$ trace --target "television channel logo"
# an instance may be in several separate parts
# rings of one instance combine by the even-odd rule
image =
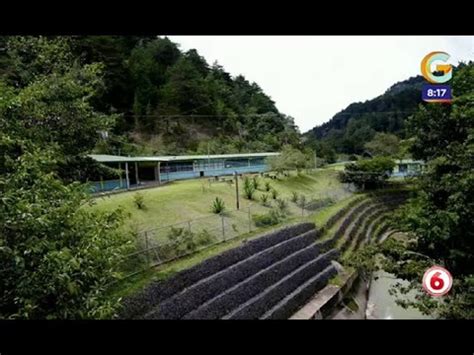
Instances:
[[[447,63],[450,57],[449,53],[438,51],[434,51],[426,55],[421,62],[421,72],[423,76],[430,84],[425,84],[422,89],[422,100],[426,102],[450,103],[452,100],[451,86],[447,85],[441,85],[451,80],[453,71],[452,65]]]

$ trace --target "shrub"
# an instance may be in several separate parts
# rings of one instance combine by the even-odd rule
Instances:
[[[299,196],[297,192],[292,192],[291,199],[291,200],[293,203],[297,203],[299,198]]]
[[[306,197],[303,195],[302,194],[299,198],[297,203],[299,207],[304,208],[306,204],[307,200],[306,202]]]
[[[252,182],[252,184],[255,190],[259,190],[258,189],[260,185],[260,183],[258,177],[254,176],[256,177],[253,177]]]
[[[172,242],[178,242],[179,240],[182,236],[184,232],[184,228],[174,227],[170,227],[170,231],[168,232],[166,236],[169,241]]]
[[[244,182],[244,195],[246,199],[252,200],[255,192],[255,189],[253,184],[251,180],[247,177],[245,177]]]
[[[195,238],[196,242],[197,245],[202,246],[212,244],[216,239],[214,235],[210,234],[210,233],[207,229],[203,229],[203,230],[197,233]]]
[[[259,227],[269,226],[278,224],[280,221],[280,217],[278,211],[275,209],[271,209],[268,213],[260,215],[256,215],[252,216],[253,219],[256,226]]]
[[[277,190],[273,189],[271,191],[272,197],[273,199],[277,199],[277,198],[279,194]]]
[[[277,198],[276,200],[278,211],[282,216],[285,216],[288,212],[288,206],[286,200]]]
[[[211,209],[213,213],[218,214],[222,213],[225,209],[225,204],[223,200],[221,198],[217,197],[216,197],[212,204]]]
[[[167,239],[174,244],[174,247],[177,253],[177,255],[181,255],[185,253],[194,251],[196,249],[197,245],[194,234],[187,228],[171,227],[167,235]]]
[[[138,209],[144,209],[146,208],[144,200],[144,196],[140,193],[138,192],[134,194],[134,199],[133,201],[135,205]]]
[[[260,196],[260,200],[263,206],[268,206],[268,200],[269,196],[267,194],[263,194]]]
[[[327,197],[329,198],[325,198],[318,200],[312,200],[309,202],[305,204],[304,208],[311,211],[316,210],[323,207],[333,204],[335,201],[331,198]]]
[[[265,191],[269,192],[271,190],[271,186],[270,182],[266,181],[268,182],[265,182]]]

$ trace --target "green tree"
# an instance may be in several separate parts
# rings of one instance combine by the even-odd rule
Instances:
[[[373,189],[382,186],[384,182],[388,179],[395,165],[394,161],[392,159],[385,157],[377,157],[370,159],[361,159],[356,162],[347,164],[344,171],[339,174],[341,182],[354,184],[361,189]]]
[[[67,53],[67,43],[60,40],[40,38],[15,38],[10,44],[10,57],[16,68],[13,77],[19,78],[15,88],[4,77],[0,82],[0,270],[0,318],[54,319],[107,318],[113,314],[118,301],[108,299],[105,292],[107,285],[120,277],[118,264],[123,254],[130,246],[125,236],[117,232],[124,215],[118,210],[101,214],[82,207],[89,202],[87,187],[77,183],[69,184],[60,178],[62,173],[95,145],[98,130],[106,125],[108,117],[94,111],[89,102],[100,80],[97,65],[81,66],[77,63],[62,65],[59,61],[70,57]],[[24,63],[34,63],[31,74]]]
[[[282,150],[280,155],[267,158],[267,161],[271,169],[281,174],[285,171],[290,170],[297,170],[299,171],[307,166],[308,157],[304,153],[297,149],[289,145],[285,145]]]
[[[427,313],[433,313],[442,318],[463,318],[472,319],[474,315],[474,299],[472,290],[474,285],[474,205],[472,199],[474,195],[474,179],[472,173],[474,169],[474,63],[461,65],[454,73],[452,85],[456,97],[451,105],[435,104],[427,104],[411,117],[407,125],[415,137],[411,149],[414,158],[426,160],[427,170],[419,179],[417,196],[402,210],[396,219],[398,227],[409,233],[410,242],[400,246],[398,253],[385,252],[388,270],[410,282],[410,287],[398,289],[399,294],[411,289],[420,289],[420,280],[427,267],[436,264],[444,265],[451,273],[454,280],[453,287],[449,294],[443,298],[443,302],[434,302],[432,298],[424,295],[410,304]]]
[[[116,115],[105,115],[94,110],[90,101],[103,85],[101,75],[102,65],[98,64],[82,65],[73,60],[70,51],[69,42],[63,39],[46,39],[42,37],[15,37],[8,42],[9,56],[14,65],[14,70],[19,73],[17,85],[9,91],[16,93],[8,97],[9,102],[3,112],[5,129],[10,130],[21,131],[24,138],[30,139],[43,146],[57,144],[62,153],[66,156],[80,155],[93,149],[99,137],[99,131],[108,129],[113,125]],[[4,86],[9,86],[6,81]]]
[[[2,133],[0,139],[0,149],[2,153],[0,184],[0,261],[1,276],[0,281],[0,318],[54,319],[109,318],[113,313],[118,302],[105,297],[107,284],[119,278],[117,265],[122,255],[129,247],[124,236],[117,231],[124,216],[119,210],[103,213],[97,213],[81,207],[88,203],[89,199],[84,187],[77,184],[65,185],[53,174],[57,151],[47,151],[38,148],[33,144],[16,140]]]
[[[388,133],[376,133],[373,139],[369,142],[363,146],[374,156],[396,156],[400,150],[400,146],[399,139],[396,135]]]

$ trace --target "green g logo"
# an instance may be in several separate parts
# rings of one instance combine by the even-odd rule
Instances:
[[[438,84],[444,83],[448,81],[452,78],[452,66],[449,64],[436,64],[436,72],[441,75],[434,75],[431,69],[432,65],[435,61],[440,61],[446,63],[450,56],[446,52],[437,52],[432,52],[424,57],[421,63],[421,72],[425,79],[431,83]]]

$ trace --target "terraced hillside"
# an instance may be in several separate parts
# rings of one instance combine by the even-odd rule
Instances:
[[[325,287],[330,279],[338,273],[332,261],[370,241],[381,237],[388,232],[384,222],[384,215],[405,200],[405,194],[393,193],[372,197],[362,197],[352,202],[329,219],[324,226],[317,228],[313,223],[302,223],[279,230],[247,242],[179,273],[167,280],[154,282],[140,293],[125,300],[121,318],[167,319],[287,319],[318,291]]]

